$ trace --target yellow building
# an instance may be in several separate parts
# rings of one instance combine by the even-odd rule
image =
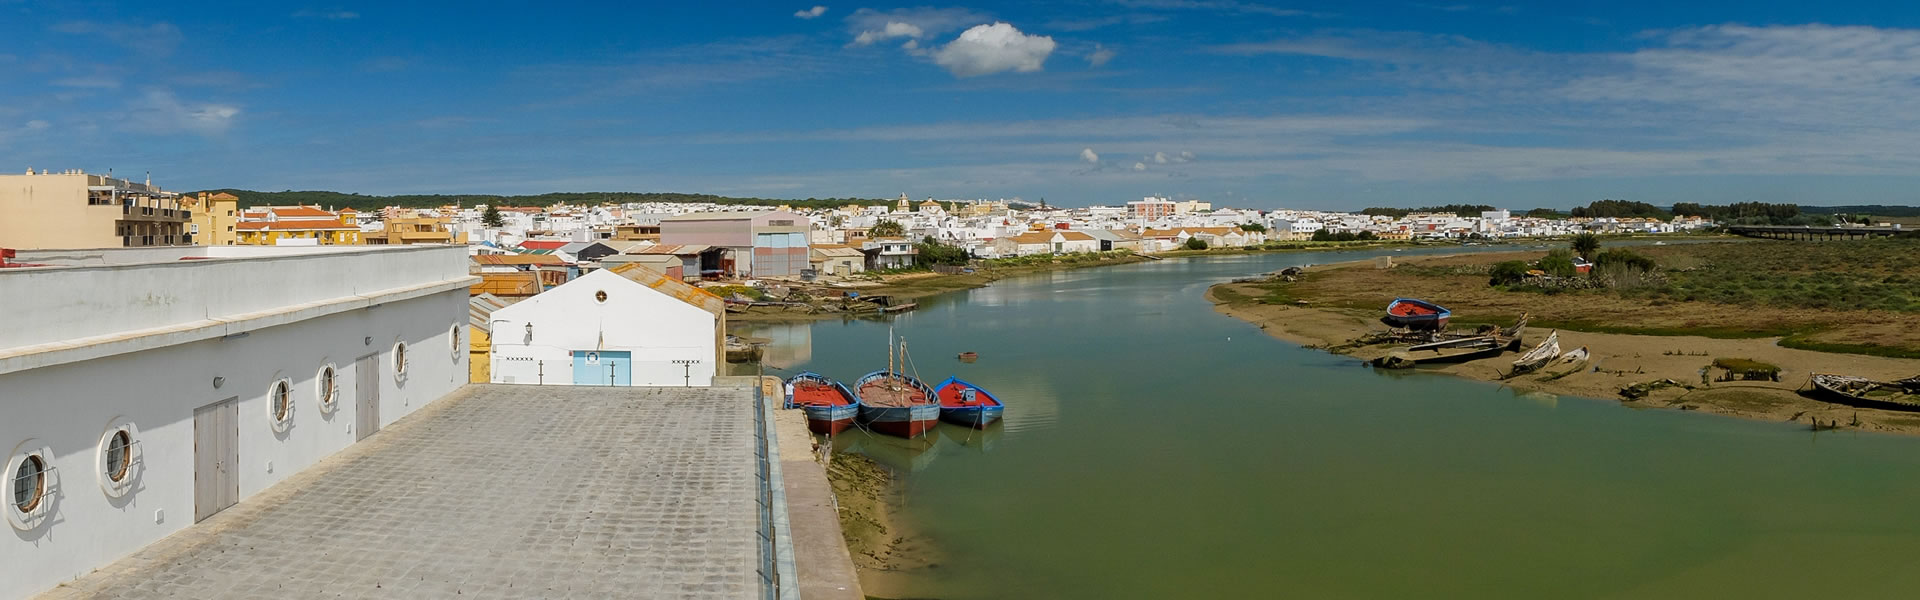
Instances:
[[[184,197],[179,201],[183,207],[191,211],[191,220],[187,232],[192,235],[194,244],[204,246],[235,245],[238,238],[236,226],[239,220],[236,196],[226,193],[210,194],[203,192],[196,197]]]
[[[193,243],[188,230],[190,211],[182,207],[177,194],[150,185],[74,170],[57,173],[43,171],[17,175],[0,175],[0,247],[20,249],[71,249],[189,245]]]
[[[466,232],[452,232],[452,218],[441,216],[424,216],[415,211],[403,211],[389,208],[383,221],[384,226],[381,232],[366,234],[365,239],[367,244],[415,244],[420,243],[465,244],[467,240]]]
[[[237,244],[242,245],[353,245],[362,243],[362,236],[357,223],[358,213],[350,208],[335,212],[309,206],[288,207],[253,207],[242,212],[237,226]]]

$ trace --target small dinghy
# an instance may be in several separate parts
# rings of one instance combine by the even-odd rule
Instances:
[[[957,359],[962,362],[969,363],[975,362],[978,358],[978,354],[975,352],[970,351],[966,352],[962,352],[957,355]]]
[[[1561,352],[1557,336],[1557,331],[1553,331],[1546,340],[1513,362],[1513,368],[1509,376],[1516,376],[1536,371],[1543,367],[1560,356]]]
[[[981,430],[1002,417],[1004,405],[985,389],[955,377],[950,377],[934,386],[940,402],[940,420]]]
[[[801,408],[807,416],[809,429],[815,433],[835,436],[852,425],[860,410],[860,400],[840,382],[813,372],[802,372],[789,379],[786,384],[787,408]]]
[[[1390,326],[1418,330],[1435,331],[1445,328],[1451,313],[1448,309],[1424,300],[1405,298],[1397,298],[1388,305],[1385,316],[1380,319]]]

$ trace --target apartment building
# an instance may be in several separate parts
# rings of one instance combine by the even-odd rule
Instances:
[[[72,170],[57,172],[28,170],[25,174],[0,175],[0,247],[34,249],[81,249],[192,245],[189,227],[192,212],[181,204],[179,195],[152,185]]]

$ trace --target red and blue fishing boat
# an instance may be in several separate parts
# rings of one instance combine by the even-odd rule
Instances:
[[[1004,405],[985,389],[955,377],[950,377],[935,386],[940,405],[940,420],[981,430],[1001,418],[1004,411]]]
[[[859,378],[854,387],[859,403],[859,422],[873,431],[911,439],[924,435],[936,425],[940,417],[941,407],[934,390],[912,376],[883,369]]]
[[[860,402],[857,396],[840,382],[813,372],[802,372],[789,379],[786,385],[787,396],[786,408],[801,408],[807,416],[809,429],[816,433],[831,435],[838,434],[852,425],[860,409]]]
[[[1421,330],[1438,330],[1445,327],[1450,316],[1450,310],[1436,304],[1422,300],[1407,298],[1397,298],[1388,305],[1386,315],[1381,320],[1390,326]]]

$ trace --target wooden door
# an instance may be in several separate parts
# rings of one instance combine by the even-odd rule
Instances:
[[[195,460],[195,522],[201,521],[237,503],[238,495],[237,465],[238,461],[238,398],[234,397],[194,410]]]
[[[363,440],[377,432],[380,426],[379,405],[380,375],[380,365],[379,354],[375,353],[356,359],[356,392],[355,427],[357,440]]]

